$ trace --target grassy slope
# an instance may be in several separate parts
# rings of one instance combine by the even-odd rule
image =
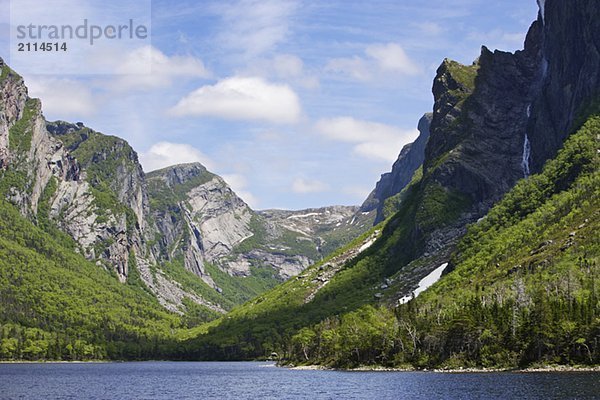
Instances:
[[[299,331],[289,343],[293,359],[297,362],[321,363],[340,366],[354,366],[360,364],[381,364],[397,366],[440,367],[458,368],[463,366],[496,367],[526,366],[538,363],[591,364],[600,363],[600,306],[597,283],[600,263],[600,157],[597,152],[599,147],[600,117],[593,117],[569,139],[555,160],[548,162],[542,173],[520,182],[489,213],[485,220],[472,226],[453,257],[454,270],[415,300],[395,309],[366,307],[338,318],[333,318]]]
[[[172,329],[180,326],[180,318],[165,311],[155,299],[139,286],[120,284],[115,276],[73,252],[73,244],[60,241],[24,219],[12,205],[2,201],[0,207],[0,359],[81,359],[158,357],[169,352],[166,340],[172,333]]]
[[[598,164],[596,136],[600,130],[600,119],[592,118],[578,133],[570,138],[556,160],[549,162],[544,172],[518,184],[483,222],[473,227],[463,241],[453,262],[457,268],[428,293],[423,294],[416,303],[429,302],[424,305],[422,316],[425,320],[433,315],[453,315],[454,307],[461,307],[460,299],[468,299],[482,289],[506,291],[509,298],[514,278],[524,271],[534,272],[524,283],[531,286],[540,279],[551,280],[582,264],[572,262],[581,258],[593,270],[597,266],[598,248],[597,238],[598,224]],[[302,327],[359,309],[366,304],[375,303],[373,295],[383,276],[389,275],[410,260],[410,253],[405,248],[415,223],[443,223],[452,210],[447,208],[451,194],[437,192],[433,186],[434,199],[422,194],[433,188],[415,180],[405,194],[398,213],[387,222],[380,240],[356,260],[350,263],[309,304],[302,304],[318,265],[307,270],[307,279],[292,280],[235,310],[225,318],[198,331],[204,334],[189,342],[189,356],[242,358],[260,356],[274,350],[286,354],[292,347],[292,337]],[[581,225],[588,218],[573,249],[561,250],[573,229]],[[416,365],[443,362],[402,358],[399,362],[409,361]],[[554,241],[542,251],[534,252],[546,238]],[[569,282],[581,281],[581,274],[574,274]],[[539,263],[556,266],[538,270]],[[456,207],[463,207],[458,197]],[[433,203],[429,208],[424,199]]]

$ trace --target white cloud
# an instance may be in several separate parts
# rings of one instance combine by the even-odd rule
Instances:
[[[226,174],[221,176],[225,181],[239,197],[243,199],[251,208],[256,209],[258,206],[259,201],[258,201],[257,197],[247,190],[248,183],[246,179],[243,175],[239,174]]]
[[[256,59],[249,63],[247,67],[243,71],[243,76],[256,76],[285,82],[294,87],[299,87],[307,89],[317,89],[320,85],[319,80],[315,73],[306,67],[302,59],[296,55],[284,53],[282,54],[277,54],[271,57]]]
[[[328,61],[325,67],[325,72],[332,72],[338,74],[347,75],[355,79],[363,81],[364,80],[368,80],[372,78],[371,67],[366,60],[357,56],[349,58],[336,58]]]
[[[374,59],[382,70],[396,72],[405,75],[413,75],[418,74],[420,70],[416,65],[407,55],[403,48],[394,43],[390,43],[386,44],[378,44],[369,46],[365,51],[367,55]]]
[[[214,163],[205,155],[197,149],[190,145],[177,143],[163,142],[154,143],[148,151],[139,153],[140,161],[145,172],[147,172],[159,169],[178,164],[186,163],[199,162],[210,170],[214,168]]]
[[[224,24],[221,34],[217,38],[221,45],[232,49],[241,51],[248,57],[255,57],[271,50],[286,39],[290,31],[290,19],[297,8],[297,2],[290,0],[241,0],[233,4],[222,5],[217,8],[217,12],[222,17]]]
[[[293,83],[308,89],[314,89],[319,87],[319,81],[317,77],[310,74],[306,71],[302,60],[297,56],[289,54],[281,54],[274,57],[269,63],[275,74],[278,78],[287,79]]]
[[[91,91],[87,86],[80,82],[73,80],[50,77],[35,76],[26,78],[26,83],[28,87],[30,96],[40,98],[43,104],[43,109],[45,113],[53,117],[64,118],[74,118],[82,116],[88,116],[94,113],[96,107]]]
[[[164,87],[168,87],[172,83],[174,79],[183,78],[205,78],[210,76],[210,72],[206,68],[201,60],[197,58],[189,56],[173,56],[169,57],[156,48],[151,46],[144,46],[130,52],[123,57],[123,60],[117,68],[115,72],[120,75],[113,84],[113,88],[123,91],[135,89],[151,89]]]
[[[304,194],[311,193],[315,193],[327,191],[330,187],[326,184],[317,180],[309,180],[302,178],[297,178],[293,181],[291,189],[295,193]]]
[[[298,57],[293,55],[287,54],[281,54],[274,57],[273,62],[273,66],[278,75],[284,77],[297,77],[302,75],[304,66],[302,60]]]
[[[371,80],[383,74],[392,74],[402,76],[411,76],[421,73],[420,67],[409,57],[401,46],[395,43],[388,43],[386,44],[375,44],[368,46],[365,50],[366,57],[357,56],[341,58],[330,59],[325,66],[325,71],[348,76],[354,79],[364,81]]]
[[[436,36],[442,33],[444,30],[438,23],[432,22],[425,22],[421,23],[417,23],[413,25],[424,34],[431,36]]]
[[[293,123],[299,120],[301,113],[301,106],[297,95],[289,86],[269,83],[261,78],[251,77],[232,77],[220,81],[213,85],[206,85],[194,91],[182,99],[168,112],[172,115],[177,116],[199,115],[220,117],[226,119],[249,120],[261,120],[276,123]]]
[[[336,118],[321,119],[316,123],[315,128],[319,133],[330,139],[354,144],[353,151],[356,154],[371,159],[389,162],[394,162],[402,146],[414,140],[418,134],[418,130],[405,130],[392,126],[380,123],[360,120],[350,117],[338,117]]]

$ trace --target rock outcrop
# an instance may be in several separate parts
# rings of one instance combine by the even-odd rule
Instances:
[[[151,220],[155,223],[154,239],[153,251],[157,259],[168,261],[182,260],[186,269],[198,275],[208,284],[218,289],[204,265],[208,262],[232,276],[247,277],[252,275],[253,268],[268,269],[280,281],[295,275],[322,256],[331,246],[323,247],[337,230],[344,231],[345,227],[356,223],[352,218],[357,211],[357,207],[331,207],[320,209],[296,211],[271,210],[256,212],[234,193],[224,180],[208,171],[201,164],[194,163],[174,166],[148,173],[147,178],[150,197]],[[357,233],[368,229],[369,223],[361,227],[352,226]],[[350,240],[352,235],[346,234],[341,240]]]
[[[427,112],[419,121],[418,125],[419,135],[415,141],[403,147],[397,159],[394,163],[391,171],[382,175],[375,188],[370,194],[361,207],[361,212],[369,212],[376,209],[375,225],[384,219],[390,216],[384,214],[385,200],[398,194],[408,185],[417,169],[422,165],[425,155],[425,147],[429,138],[429,134],[432,114]]]

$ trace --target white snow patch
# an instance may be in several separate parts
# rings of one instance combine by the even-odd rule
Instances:
[[[411,299],[416,298],[419,294],[427,289],[439,280],[444,270],[448,265],[448,263],[443,263],[437,268],[425,277],[419,281],[418,288],[409,295],[405,296],[398,300],[398,304],[404,304],[411,300]]]
[[[350,225],[351,225],[355,222],[356,218],[357,217],[353,217],[351,221],[350,220]]]
[[[321,215],[318,213],[306,213],[308,214],[304,214],[292,215],[286,218],[287,219],[296,219]]]
[[[369,214],[369,212],[363,212],[360,214],[365,215]]]
[[[254,236],[254,233],[250,233],[250,234],[246,236],[239,240],[236,244],[239,244],[250,238]]]
[[[368,248],[376,241],[377,237],[371,239],[362,245],[359,249],[359,254]]]
[[[341,222],[339,222],[334,226],[338,227],[341,226]]]
[[[306,236],[311,236],[309,235],[311,234],[301,230],[301,229],[290,226],[285,226],[285,228],[289,230],[294,232],[299,233]]]
[[[527,117],[530,118],[531,114],[531,104],[528,104],[526,111]]]

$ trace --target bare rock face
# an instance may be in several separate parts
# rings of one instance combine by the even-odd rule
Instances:
[[[75,124],[60,121],[46,124],[48,132],[45,136],[56,142],[63,144],[65,153],[77,160],[78,173],[73,175],[74,180],[59,177],[57,190],[52,199],[51,215],[60,227],[72,236],[81,246],[82,252],[86,257],[105,261],[108,268],[114,268],[120,280],[125,281],[129,272],[129,259],[130,253],[140,256],[145,256],[145,250],[142,244],[142,233],[145,226],[144,212],[147,207],[143,173],[137,159],[137,155],[125,141],[117,138],[103,135],[88,128],[81,123]]]
[[[394,163],[391,171],[382,175],[375,188],[370,194],[361,207],[361,212],[368,212],[376,209],[376,217],[374,223],[376,224],[385,219],[384,210],[385,200],[400,193],[408,184],[417,170],[423,163],[425,156],[425,147],[429,138],[432,114],[427,112],[419,121],[418,125],[419,135],[414,142],[404,146],[400,152],[398,158]]]
[[[265,220],[271,249],[284,251],[288,254],[295,253],[306,256],[311,263],[321,259],[371,228],[375,217],[375,211],[361,211],[359,207],[351,206],[331,206],[327,207],[293,211],[283,210],[265,210],[258,212]],[[287,241],[282,239],[290,236],[292,233],[296,238],[294,242]]]
[[[249,207],[233,192],[221,178],[215,176],[208,182],[191,190],[188,194],[187,204],[189,205],[189,213],[188,217],[193,227],[197,227],[200,233],[205,254],[207,259],[212,262],[216,262],[221,258],[231,253],[235,246],[254,235],[251,229],[250,224],[253,214]]]
[[[157,260],[175,260],[182,256],[185,268],[199,276],[208,284],[217,289],[213,279],[207,271],[205,264],[210,263],[232,276],[245,277],[253,275],[253,268],[270,270],[279,281],[295,275],[322,256],[320,245],[326,241],[324,233],[333,231],[343,224],[348,224],[358,209],[354,207],[331,207],[314,210],[292,211],[272,210],[255,212],[231,190],[224,180],[208,171],[200,163],[173,166],[147,174],[148,188],[150,196],[150,220],[154,221],[155,229],[147,239],[155,243],[152,250]],[[366,230],[371,224],[365,224],[362,229]]]
[[[531,143],[531,167],[533,171],[539,171],[547,159],[554,157],[567,136],[577,129],[577,125],[589,112],[599,112],[598,98],[600,93],[600,21],[597,17],[599,13],[599,3],[594,0],[574,0],[570,1],[546,0],[536,23],[540,30],[539,37],[541,58],[537,66],[540,76],[537,93],[532,103],[531,116],[528,126]]]
[[[22,117],[27,97],[27,90],[23,82],[23,79],[8,67],[0,57],[1,78],[0,76],[0,97],[2,100],[0,110],[0,167],[5,168],[9,162],[9,129]]]
[[[576,119],[592,112],[600,94],[600,21],[590,16],[598,13],[598,3],[592,0],[577,0],[570,2],[547,0],[527,35],[524,50],[513,53],[490,51],[484,47],[478,60],[470,67],[446,60],[439,68],[433,87],[435,102],[430,138],[425,151],[424,175],[429,175],[444,187],[464,194],[469,197],[478,213],[486,210],[520,179],[540,170],[545,161],[555,156],[564,139],[576,128]]]

